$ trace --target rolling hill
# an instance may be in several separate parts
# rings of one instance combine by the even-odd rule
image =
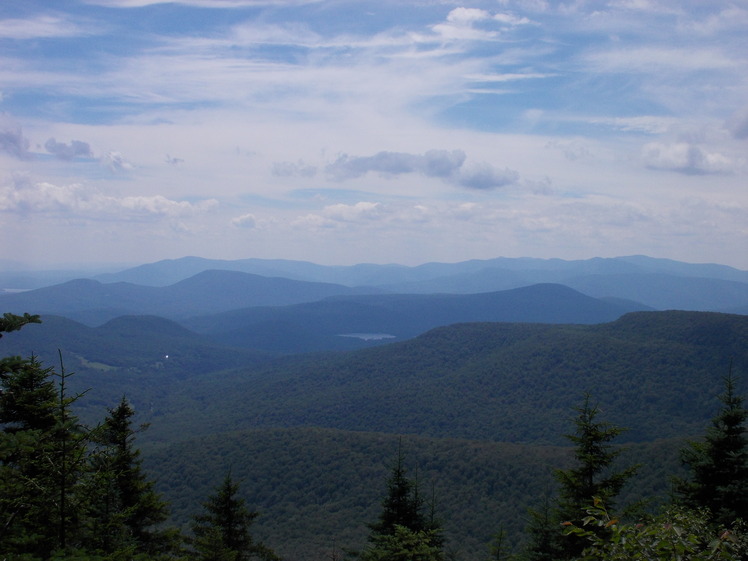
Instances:
[[[363,290],[334,284],[299,281],[282,278],[272,278],[232,271],[207,270],[165,287],[146,286],[123,282],[106,284],[90,279],[78,279],[61,284],[24,292],[0,295],[0,306],[4,311],[19,313],[31,310],[35,313],[61,315],[91,325],[98,325],[121,315],[154,315],[174,319],[253,306],[278,306],[318,300],[332,295],[357,294]]]
[[[428,490],[432,485],[451,551],[463,559],[482,561],[491,535],[503,526],[515,544],[521,537],[525,508],[537,505],[552,489],[551,470],[566,465],[569,450],[564,437],[585,391],[600,406],[604,419],[629,429],[619,440],[633,448],[622,460],[645,463],[623,500],[666,495],[669,476],[678,470],[677,451],[685,438],[701,435],[715,411],[722,378],[731,365],[744,395],[748,368],[748,316],[676,311],[629,313],[616,320],[601,324],[465,323],[436,328],[409,340],[355,351],[277,357],[220,346],[173,322],[157,317],[121,317],[95,329],[55,316],[0,339],[0,355],[23,353],[30,349],[52,357],[60,347],[77,389],[92,388],[76,406],[85,419],[97,419],[125,393],[151,428],[138,436],[147,466],[173,508],[173,522],[183,524],[229,468],[240,481],[250,506],[261,511],[257,534],[292,560],[311,561],[330,556],[337,548],[362,546],[367,524],[375,515],[399,435],[405,435],[408,466]]]
[[[383,295],[341,296],[291,306],[250,308],[188,319],[184,324],[222,344],[287,353],[310,352],[320,350],[344,350],[368,346],[377,343],[408,339],[435,327],[466,322],[517,322],[590,324],[611,321],[630,311],[644,309],[635,304],[594,299],[561,285],[547,284],[485,294]]]
[[[614,322],[596,325],[558,325],[483,323],[461,324],[438,328],[408,341],[345,353],[301,355],[255,367],[202,374],[175,388],[153,411],[161,417],[160,427],[154,427],[150,437],[167,442],[185,434],[198,435],[261,427],[317,426],[347,430],[541,444],[560,444],[570,410],[586,391],[601,401],[607,415],[630,429],[624,439],[632,442],[696,434],[710,416],[731,360],[737,376],[748,372],[748,318],[744,316],[693,312],[640,312],[626,315]]]

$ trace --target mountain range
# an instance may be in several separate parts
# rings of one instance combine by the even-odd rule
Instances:
[[[628,503],[645,497],[656,503],[668,495],[669,477],[679,470],[678,451],[687,439],[702,435],[717,407],[723,377],[732,370],[741,395],[748,391],[748,273],[717,265],[697,265],[640,257],[578,261],[505,259],[419,266],[379,265],[333,267],[283,260],[216,261],[189,257],[17,291],[0,292],[0,311],[40,313],[44,322],[0,338],[0,356],[35,354],[46,364],[73,374],[67,382],[80,419],[94,426],[125,394],[150,430],[138,434],[145,464],[172,507],[172,523],[183,526],[229,469],[242,483],[243,495],[261,514],[255,527],[258,536],[289,560],[307,561],[340,556],[342,548],[360,548],[379,507],[390,465],[402,437],[410,469],[436,496],[451,556],[472,561],[484,560],[492,534],[506,529],[511,547],[519,545],[528,507],[537,507],[553,490],[552,470],[570,463],[567,435],[573,427],[574,409],[588,393],[606,420],[629,429],[618,440],[630,449],[621,460],[644,464],[621,498]]]

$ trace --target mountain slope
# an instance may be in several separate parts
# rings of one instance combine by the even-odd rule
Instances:
[[[396,292],[412,292],[417,284],[428,280],[461,277],[468,280],[472,275],[484,275],[486,271],[511,273],[516,278],[522,278],[523,285],[550,282],[559,282],[572,277],[601,274],[657,273],[678,276],[710,278],[748,283],[748,272],[717,264],[694,264],[642,256],[575,260],[522,258],[498,258],[483,260],[471,260],[455,263],[427,263],[417,266],[362,264],[347,266],[325,266],[302,261],[258,259],[216,260],[192,257],[161,261],[143,265],[116,273],[97,275],[96,279],[107,283],[124,281],[142,285],[163,286],[169,285],[209,269],[231,270],[267,276],[276,276],[309,281],[338,283],[351,286],[362,285],[394,285]],[[522,285],[482,287],[475,292],[513,288]]]
[[[679,309],[738,313],[748,305],[748,272],[717,264],[693,264],[641,256],[629,256],[569,261],[558,259],[500,258],[485,260],[471,260],[458,263],[427,263],[413,267],[390,265],[361,264],[352,266],[323,266],[296,261],[250,259],[234,261],[215,261],[192,257],[149,264],[117,274],[97,277],[108,281],[123,280],[148,285],[170,284],[209,268],[231,269],[260,275],[285,277],[298,280],[332,282],[350,286],[376,286],[389,293],[476,293],[506,290],[541,283],[565,284],[590,296],[635,300],[654,309]]]
[[[171,439],[183,434],[201,434],[267,426],[319,426],[342,429],[517,442],[560,443],[569,410],[589,391],[609,416],[631,429],[624,438],[635,442],[697,433],[711,416],[731,359],[743,389],[748,368],[748,316],[693,312],[641,312],[627,315],[612,323],[586,326],[486,323],[462,324],[439,328],[411,340],[360,351],[324,356],[299,357],[270,366],[211,374],[195,379],[160,404],[159,414],[168,422],[153,437]]]
[[[277,429],[243,431],[199,438],[146,451],[145,467],[158,475],[158,487],[170,502],[176,523],[185,523],[230,468],[234,477],[241,482],[241,494],[249,506],[261,513],[252,531],[286,559],[311,561],[333,557],[333,550],[365,547],[368,523],[375,521],[380,511],[380,503],[386,491],[386,478],[398,451],[399,435],[312,428]],[[488,545],[500,527],[506,532],[506,547],[516,546],[524,531],[527,508],[540,506],[544,496],[553,486],[552,469],[568,466],[569,448],[451,439],[434,439],[409,435],[402,438],[406,469],[411,477],[417,476],[425,499],[430,502],[433,493],[437,517],[443,520],[447,547],[459,559],[475,561],[487,560]],[[635,489],[626,488],[621,500],[625,504],[644,496],[663,498],[668,489],[667,476],[678,472],[678,441],[664,441],[635,447],[620,458],[625,465],[643,461]]]
[[[282,278],[272,278],[231,271],[208,270],[166,287],[145,286],[122,282],[105,284],[89,279],[80,279],[57,285],[20,293],[0,295],[0,309],[19,314],[33,309],[34,313],[61,315],[93,325],[99,324],[121,315],[157,315],[172,319],[253,306],[274,306],[313,301],[333,295],[359,293],[363,290],[333,284],[298,281]]]
[[[387,335],[383,342],[407,339],[438,326],[464,322],[491,321],[553,323],[599,323],[613,320],[625,313],[642,307],[604,301],[588,297],[565,286],[547,284],[485,294],[375,295],[332,297],[321,301],[283,307],[246,309],[190,319],[186,324],[224,344],[283,352],[308,352],[317,350],[349,349],[374,344],[365,337]]]

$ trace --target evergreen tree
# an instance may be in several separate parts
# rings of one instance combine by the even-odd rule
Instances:
[[[110,411],[104,422],[96,431],[96,438],[99,448],[92,457],[91,503],[89,517],[93,527],[89,533],[90,545],[96,550],[108,554],[116,551],[127,550],[140,553],[154,554],[167,548],[169,543],[169,532],[160,529],[158,525],[165,521],[168,516],[167,505],[155,491],[153,482],[148,480],[141,466],[140,451],[133,446],[136,432],[132,425],[135,412],[127,400],[123,398],[118,406]]]
[[[372,545],[361,554],[361,560],[366,561],[442,561],[444,557],[441,547],[438,543],[438,538],[436,530],[413,530],[400,525],[395,525],[391,534],[381,534],[375,538]]]
[[[443,535],[441,523],[436,516],[433,493],[428,515],[424,514],[424,502],[420,495],[418,482],[407,477],[402,449],[402,441],[398,445],[398,454],[387,483],[387,492],[382,502],[382,510],[377,521],[369,525],[371,531],[368,539],[371,545],[361,554],[362,559],[369,561],[394,561],[398,559],[441,559],[443,555]]]
[[[10,357],[0,360],[0,422],[3,430],[0,436],[0,513],[3,530],[0,534],[1,551],[11,554],[15,553],[47,558],[54,551],[64,551],[75,545],[84,496],[80,491],[87,450],[87,432],[72,413],[70,408],[75,399],[67,396],[65,382],[68,376],[62,368],[57,389],[52,378],[54,374],[52,368],[45,368],[34,356],[28,359]]]
[[[397,458],[387,482],[387,492],[382,502],[382,509],[378,521],[369,525],[371,532],[370,539],[380,535],[391,535],[395,533],[395,527],[400,526],[415,531],[426,530],[427,522],[422,512],[423,502],[419,495],[417,483],[407,477],[401,443],[399,442]]]
[[[22,316],[10,313],[4,313],[2,317],[0,317],[0,337],[2,337],[3,333],[7,333],[21,329],[24,326],[31,323],[41,323],[40,317],[37,315],[33,315],[26,313]]]
[[[561,541],[564,537],[559,530],[559,520],[550,499],[546,494],[541,508],[529,510],[529,521],[526,531],[528,539],[521,558],[525,561],[554,561],[563,549]]]
[[[586,393],[582,407],[577,408],[578,415],[575,420],[576,432],[565,436],[575,445],[574,455],[577,465],[567,470],[556,470],[554,474],[560,485],[558,506],[560,516],[565,520],[579,520],[584,514],[586,507],[592,504],[594,497],[598,498],[612,510],[614,506],[614,500],[626,482],[636,473],[638,466],[630,467],[621,471],[615,471],[611,469],[615,459],[620,455],[623,449],[613,447],[611,443],[624,429],[596,420],[599,413],[599,407],[590,405],[590,396]]]
[[[194,517],[192,526],[193,538],[190,540],[196,554],[196,559],[203,561],[247,561],[254,558],[266,561],[275,561],[279,559],[273,551],[261,543],[254,542],[248,529],[259,514],[248,510],[243,499],[238,496],[239,484],[233,481],[229,472],[222,483],[203,505],[203,513]]]
[[[526,557],[535,561],[548,561],[576,558],[585,547],[585,541],[576,536],[563,536],[561,523],[580,524],[587,508],[597,499],[611,506],[627,480],[635,474],[639,466],[633,466],[621,471],[613,471],[613,463],[623,450],[613,448],[611,441],[624,430],[597,419],[599,408],[590,404],[590,396],[586,393],[582,407],[576,407],[575,432],[566,436],[574,445],[575,466],[569,469],[555,471],[554,475],[559,484],[559,493],[554,508],[546,508],[544,513],[532,515],[531,525],[528,529],[530,541],[526,550]]]
[[[714,417],[703,441],[689,443],[688,447],[681,451],[682,462],[689,468],[689,478],[676,480],[675,488],[679,502],[692,508],[706,508],[711,512],[712,521],[727,528],[738,518],[748,521],[748,438],[746,434],[746,422],[748,412],[743,406],[743,397],[735,393],[735,384],[731,366],[728,376],[724,379],[725,391],[719,398],[722,404],[716,416]]]

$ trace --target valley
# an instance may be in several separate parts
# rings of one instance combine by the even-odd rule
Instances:
[[[230,468],[250,506],[262,513],[252,529],[286,560],[315,561],[365,547],[369,523],[375,520],[399,443],[404,446],[407,470],[433,499],[444,528],[447,552],[465,561],[485,560],[492,537],[502,528],[513,551],[521,548],[530,510],[554,493],[553,470],[571,465],[569,439],[575,408],[588,393],[607,421],[628,429],[615,441],[626,448],[619,462],[642,464],[638,475],[620,494],[624,504],[647,498],[651,510],[667,500],[671,476],[682,472],[678,453],[687,440],[701,436],[718,406],[722,380],[732,367],[741,395],[748,391],[748,316],[738,312],[748,303],[742,272],[665,262],[666,271],[651,272],[656,263],[646,260],[586,262],[587,280],[571,264],[532,262],[519,272],[507,266],[498,277],[532,278],[553,281],[473,293],[465,289],[491,277],[491,270],[472,262],[461,269],[434,265],[419,270],[374,266],[337,270],[290,263],[261,263],[271,274],[294,272],[298,278],[262,277],[255,272],[204,269],[195,272],[195,259],[180,263],[193,276],[178,280],[176,263],[157,264],[101,279],[82,279],[0,296],[3,311],[41,313],[43,323],[0,337],[0,356],[35,354],[47,365],[70,371],[69,392],[81,395],[74,409],[84,422],[94,426],[124,394],[148,429],[137,437],[147,470],[170,505],[170,523],[185,530],[197,506]],[[464,291],[426,292],[426,286],[447,286],[457,278]],[[411,293],[391,292],[395,278],[411,287],[425,283]],[[674,278],[670,299],[655,297],[666,291],[663,278]],[[678,310],[666,309],[676,298],[692,302]],[[561,285],[561,270],[579,280]],[[368,285],[336,284],[355,277]],[[709,270],[716,271],[716,277],[696,277]],[[149,277],[152,285],[132,283]],[[648,284],[647,295],[635,287]],[[158,286],[158,277],[173,283]]]

